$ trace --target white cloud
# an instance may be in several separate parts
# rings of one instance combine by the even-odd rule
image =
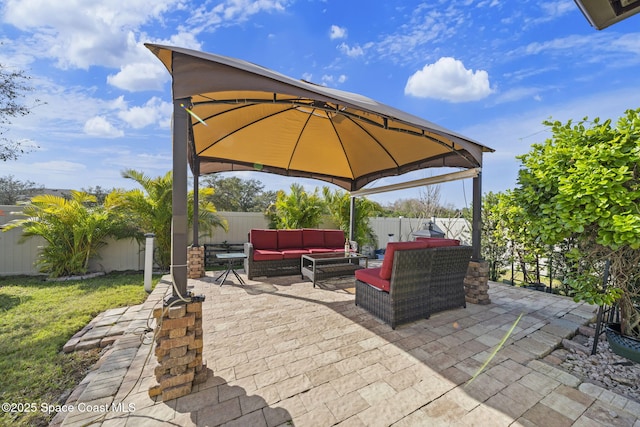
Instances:
[[[86,121],[83,129],[84,133],[90,136],[100,137],[107,138],[114,138],[123,136],[124,132],[114,126],[105,118],[101,116],[95,116]]]
[[[351,47],[348,44],[344,43],[340,43],[342,44],[338,45],[338,50],[342,52],[344,54],[350,57],[356,57],[363,56],[364,54],[364,50],[358,45]]]
[[[153,124],[161,123],[165,123],[170,119],[172,112],[172,106],[170,103],[162,101],[159,97],[152,97],[144,106],[140,107],[136,106],[118,113],[118,117],[127,123],[131,127],[135,129],[143,128]]]
[[[340,27],[336,25],[332,25],[330,29],[330,40],[346,38],[347,36],[347,32],[346,28]]]
[[[162,90],[164,83],[170,80],[170,76],[165,67],[157,60],[154,62],[128,64],[121,68],[119,73],[107,76],[107,83],[113,86],[132,92],[150,90]]]
[[[483,70],[467,70],[462,62],[450,57],[443,57],[433,64],[427,64],[420,70],[410,76],[405,87],[405,94],[422,98],[431,98],[454,102],[474,101],[483,99],[493,92],[490,86],[488,73]]]
[[[195,9],[187,22],[195,32],[214,29],[225,24],[230,24],[247,21],[252,16],[262,12],[284,12],[289,5],[294,1],[290,0],[225,0],[216,5],[212,8],[208,9],[209,2]]]
[[[4,9],[4,21],[24,31],[35,31],[30,45],[34,56],[55,58],[59,67],[88,69],[91,65],[98,65],[117,68],[126,63],[135,62],[140,53],[138,40],[140,27],[160,18],[164,12],[176,8],[181,0],[159,0],[152,3],[137,1],[121,2],[117,0],[106,0],[91,2],[80,0],[69,0],[62,2],[53,2],[38,0],[7,0]]]
[[[541,89],[534,87],[516,87],[498,95],[495,100],[495,105],[499,104],[518,101],[522,99],[529,99],[540,100],[540,95]]]

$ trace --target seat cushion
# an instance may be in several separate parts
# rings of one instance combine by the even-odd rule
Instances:
[[[302,255],[305,255],[310,253],[308,250],[299,248],[296,248],[292,249],[284,249],[281,251],[284,259],[301,258]]]
[[[254,261],[266,261],[279,260],[283,259],[283,253],[279,251],[260,249],[255,249],[253,253],[253,257]]]
[[[251,229],[249,235],[250,242],[253,244],[254,249],[263,249],[276,250],[278,247],[277,232],[276,230],[262,229]]]
[[[336,249],[340,249],[344,250],[345,239],[345,235],[342,230],[326,229],[324,232],[324,242],[325,240],[324,246],[327,248]]]
[[[390,292],[390,280],[385,280],[380,277],[380,267],[376,268],[360,269],[355,271],[355,278],[374,287],[383,291]]]
[[[427,245],[424,247],[439,247],[456,246],[460,246],[460,241],[455,239],[440,238],[426,237],[416,237],[416,241],[424,242]]]
[[[331,249],[327,248],[315,248],[311,247],[313,248],[304,248],[306,249],[310,252],[308,253],[324,253],[335,252]]]
[[[303,242],[302,247],[307,248],[324,248],[325,246],[324,234],[323,230],[315,229],[302,229],[302,236]]]
[[[393,262],[394,254],[396,250],[411,249],[418,249],[427,247],[425,243],[421,241],[411,241],[409,242],[391,242],[387,244],[385,252],[384,259],[382,265],[380,269],[380,276],[382,279],[389,280],[392,274]]]
[[[277,230],[278,242],[277,248],[280,250],[287,249],[298,249],[303,247],[302,234],[302,229],[281,229]]]

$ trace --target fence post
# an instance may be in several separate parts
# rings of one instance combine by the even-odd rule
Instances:
[[[153,264],[153,254],[154,240],[155,234],[151,233],[148,233],[144,235],[146,239],[145,252],[145,257],[144,280],[144,288],[147,293],[151,293],[152,291],[151,287]]]

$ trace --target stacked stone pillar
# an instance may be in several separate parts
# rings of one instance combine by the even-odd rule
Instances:
[[[200,278],[205,276],[205,255],[204,246],[190,246],[187,253],[188,279],[195,279]]]
[[[470,261],[467,274],[464,280],[465,296],[466,302],[483,305],[491,303],[488,292],[489,268],[487,261],[482,260],[480,261]]]
[[[189,394],[193,386],[205,382],[207,378],[206,362],[203,361],[202,352],[203,348],[202,305],[203,297],[192,297],[193,302],[186,303],[179,300],[169,304],[165,303],[164,307],[155,309],[153,314],[157,324],[155,354],[157,358],[158,364],[155,368],[155,376],[158,383],[149,389],[149,395],[153,397],[160,396],[163,401],[174,399]]]

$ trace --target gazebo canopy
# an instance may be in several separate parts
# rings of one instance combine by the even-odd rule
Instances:
[[[177,47],[146,44],[172,74],[173,121],[172,275],[174,280],[174,297],[186,293],[187,271],[187,161],[190,165],[197,184],[198,175],[227,171],[242,171],[253,170],[295,177],[314,178],[335,184],[351,192],[355,192],[376,179],[426,168],[454,167],[474,170],[446,180],[474,177],[472,238],[474,259],[480,259],[481,166],[483,153],[494,151],[477,142],[428,121],[362,96],[291,78],[257,65],[236,59]],[[197,235],[196,220],[193,235]]]
[[[197,161],[201,175],[215,172],[253,170],[291,176],[313,178],[333,183],[349,191],[357,190],[376,179],[431,167],[456,167],[468,169],[482,167],[482,152],[493,151],[477,142],[425,120],[357,94],[341,91],[294,79],[257,65],[237,59],[175,47],[147,44],[148,48],[162,61],[173,77],[173,99],[190,99],[190,103],[182,106],[191,113],[190,121],[192,131],[189,143],[189,161],[193,171]]]

